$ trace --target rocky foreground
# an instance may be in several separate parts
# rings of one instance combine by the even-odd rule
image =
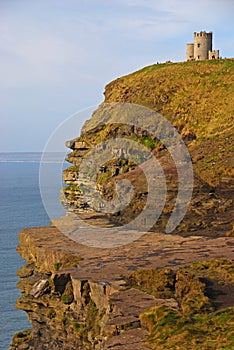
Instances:
[[[150,327],[144,320],[144,313],[151,308],[164,306],[174,311],[183,312],[183,304],[175,291],[168,293],[168,282],[160,287],[156,293],[144,286],[144,280],[137,287],[137,281],[129,283],[137,271],[151,271],[159,268],[164,270],[167,276],[174,273],[184,266],[193,261],[216,259],[215,261],[234,258],[234,238],[230,237],[209,238],[193,236],[189,237],[151,233],[145,234],[136,241],[120,247],[103,249],[86,246],[75,242],[62,234],[55,226],[25,229],[20,232],[18,251],[26,261],[26,265],[18,271],[19,280],[18,287],[22,292],[22,297],[17,300],[17,307],[26,312],[33,327],[32,330],[18,333],[14,338],[10,349],[51,349],[97,349],[130,350],[147,349],[149,345],[145,342],[150,333]],[[209,289],[212,305],[216,305],[213,311],[227,307],[234,307],[234,286],[231,279],[228,283],[222,276],[222,284],[210,284]],[[59,220],[65,225],[75,219],[71,214]],[[175,349],[161,345],[156,349]],[[196,349],[187,344],[186,349]],[[96,228],[96,237],[101,229]],[[233,266],[228,267],[230,273]],[[81,227],[80,232],[86,229]],[[217,347],[208,347],[213,349]]]

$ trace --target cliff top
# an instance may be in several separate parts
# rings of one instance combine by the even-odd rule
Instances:
[[[157,64],[146,67],[138,71],[117,79],[106,85],[104,103],[119,102],[133,103],[145,106],[161,114],[171,122],[183,136],[192,135],[194,140],[189,145],[189,150],[193,160],[196,172],[206,181],[211,184],[216,185],[223,176],[233,176],[233,119],[234,109],[233,105],[234,87],[234,59],[225,59],[220,60]],[[94,113],[93,117],[85,124],[83,131],[90,129],[98,122],[98,114]]]

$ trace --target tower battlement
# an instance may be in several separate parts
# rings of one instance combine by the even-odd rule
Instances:
[[[212,41],[213,33],[211,32],[200,31],[202,32],[194,32],[194,43],[187,44],[186,47],[186,60],[189,61],[198,60],[219,59],[219,50],[212,51]]]
[[[213,33],[212,32],[208,32],[203,31],[199,32],[194,32],[194,37],[205,37],[206,38],[211,35],[211,37]]]

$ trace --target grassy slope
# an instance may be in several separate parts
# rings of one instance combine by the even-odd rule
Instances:
[[[150,330],[146,343],[152,350],[169,349],[191,349],[195,350],[206,349],[234,349],[234,309],[233,305],[234,299],[227,297],[226,293],[233,291],[234,285],[234,263],[232,260],[218,259],[214,259],[209,261],[199,261],[187,267],[183,267],[176,271],[168,269],[160,270],[143,270],[132,273],[128,278],[127,283],[132,287],[138,288],[158,298],[174,298],[178,303],[180,309],[175,309],[168,306],[156,306],[141,315],[141,324]],[[215,287],[210,287],[212,281],[215,282]]]
[[[226,60],[212,61],[188,62],[170,64],[158,64],[146,67],[136,72],[120,78],[107,85],[105,93],[105,102],[117,102],[122,101],[144,105],[160,113],[170,120],[178,129],[182,135],[192,134],[196,136],[196,140],[189,144],[189,149],[194,162],[195,169],[202,178],[211,184],[216,185],[223,176],[229,175],[233,175],[233,125],[234,107],[233,103],[234,97],[234,59],[224,59]]]

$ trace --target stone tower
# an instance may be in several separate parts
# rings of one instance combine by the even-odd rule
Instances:
[[[192,42],[191,44],[187,44],[186,47],[186,61],[190,61],[194,60],[194,45]]]
[[[212,50],[212,32],[208,32],[202,31],[200,33],[194,32],[194,43],[192,44],[187,44],[186,47],[186,59],[187,61],[196,60],[219,59],[219,50],[213,51]]]

